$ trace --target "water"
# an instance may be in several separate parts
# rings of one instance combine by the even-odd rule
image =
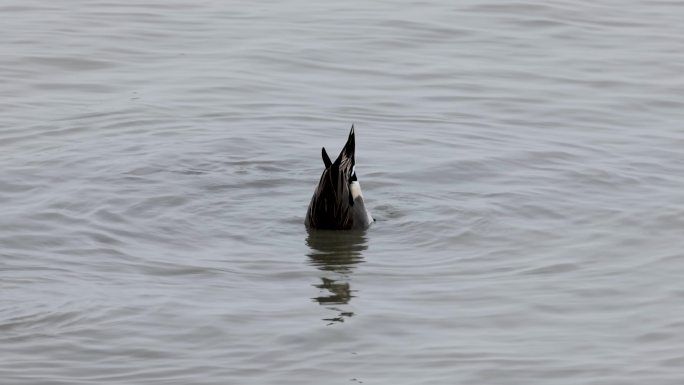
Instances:
[[[0,5],[3,29],[0,46],[0,384],[681,384],[684,379],[684,289],[681,284],[684,266],[684,5],[673,1],[377,1],[373,2],[65,1],[9,0]],[[320,146],[337,155],[353,122],[357,128],[357,174],[377,223],[364,233],[306,232],[302,221],[322,168]]]

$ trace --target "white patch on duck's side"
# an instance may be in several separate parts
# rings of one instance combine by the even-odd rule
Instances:
[[[353,200],[359,197],[363,198],[360,185],[358,181],[354,181],[350,183],[350,189]]]
[[[358,181],[354,181],[350,183],[350,190],[352,197],[352,199],[356,200],[359,196],[363,200],[363,196],[361,190],[360,184]],[[374,220],[369,210],[366,207],[366,213],[368,218],[368,222],[370,223],[374,222]]]

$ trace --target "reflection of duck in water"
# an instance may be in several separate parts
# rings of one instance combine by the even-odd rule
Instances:
[[[335,161],[331,162],[326,150],[322,147],[322,156],[325,167],[317,187],[313,195],[306,215],[305,224],[308,228],[338,230],[366,229],[374,220],[366,208],[355,170],[355,139],[354,126],[352,125],[347,142]]]
[[[339,312],[337,317],[324,319],[333,322],[343,322],[345,318],[353,316],[354,312],[344,311],[333,305],[347,305],[354,296],[349,281],[349,275],[356,264],[363,262],[362,252],[366,250],[368,246],[365,231],[347,231],[343,232],[322,230],[309,230],[306,242],[311,250],[308,255],[312,264],[324,273],[321,279],[321,283],[313,285],[322,291],[327,291],[322,295],[312,298],[322,306],[330,306],[329,309]]]

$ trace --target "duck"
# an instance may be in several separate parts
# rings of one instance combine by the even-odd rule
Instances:
[[[322,173],[318,184],[314,192],[307,210],[305,221],[305,226],[309,229],[342,230],[366,229],[375,221],[366,207],[360,184],[357,177],[355,165],[355,132],[353,123],[347,141],[336,160],[332,162],[324,147],[322,147],[321,154],[325,168]]]

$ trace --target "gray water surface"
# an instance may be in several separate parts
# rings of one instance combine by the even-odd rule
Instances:
[[[684,377],[684,3],[673,1],[279,1],[147,1],[8,0],[0,5],[0,384],[682,384]],[[336,156],[352,123],[356,124],[358,174],[368,206],[378,221],[367,232],[307,232],[302,221],[322,169],[321,146]]]

